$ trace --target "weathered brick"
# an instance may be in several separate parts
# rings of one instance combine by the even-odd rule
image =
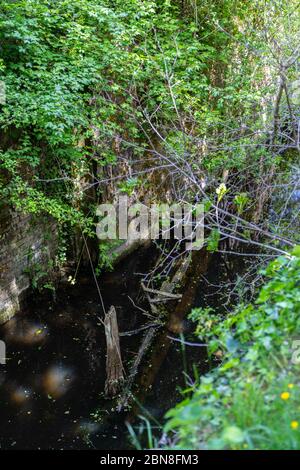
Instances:
[[[17,312],[20,307],[20,297],[30,286],[30,280],[28,275],[25,271],[34,263],[42,262],[44,270],[47,265],[47,260],[55,251],[57,243],[56,224],[51,220],[35,220],[32,224],[32,217],[12,210],[5,206],[0,208],[0,323],[7,321]],[[49,231],[51,235],[49,238]]]

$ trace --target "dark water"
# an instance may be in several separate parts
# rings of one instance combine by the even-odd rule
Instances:
[[[87,273],[73,286],[67,284],[58,291],[56,305],[42,295],[32,298],[28,308],[0,329],[0,338],[5,340],[7,348],[7,364],[0,367],[0,448],[35,449],[83,449],[88,448],[111,449],[124,449],[130,447],[125,423],[131,412],[115,412],[113,402],[105,399],[103,395],[105,379],[105,340],[103,328],[99,320],[102,315],[101,305],[92,276]],[[184,351],[181,344],[168,339],[166,344],[162,341],[160,348],[168,348],[151,381],[151,385],[141,392],[138,401],[144,404],[135,406],[135,413],[153,417],[155,423],[162,422],[164,413],[181,399],[180,389],[186,386],[187,377],[193,377],[193,365],[201,373],[207,369],[207,360],[204,349],[186,346]],[[136,303],[141,305],[140,276],[136,274],[149,270],[155,261],[155,252],[148,249],[139,251],[119,265],[113,273],[106,273],[99,280],[106,308],[112,304],[116,306],[120,331],[123,332],[137,328],[146,322],[145,316],[135,307],[129,297]],[[133,336],[121,336],[121,347],[125,368],[129,370],[129,365],[136,355],[142,337],[141,333]],[[203,304],[203,288],[195,300],[195,305]],[[210,276],[215,278],[220,266],[216,265]],[[161,329],[157,341],[169,334]]]

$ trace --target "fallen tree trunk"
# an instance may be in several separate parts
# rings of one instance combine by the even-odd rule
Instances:
[[[106,372],[105,393],[107,397],[112,397],[118,394],[124,381],[123,366],[122,362],[119,338],[119,332],[115,307],[111,306],[109,310],[105,315],[104,324],[107,348],[106,367]]]
[[[122,411],[124,409],[128,407],[132,394],[131,390],[140,365],[145,354],[148,350],[152,343],[154,337],[157,330],[157,326],[155,327],[151,327],[144,336],[140,347],[137,355],[131,368],[129,376],[127,380],[126,386],[122,393],[118,402],[117,409],[118,411]]]
[[[141,283],[142,287],[145,292],[150,293],[157,294],[158,296],[167,297],[167,299],[181,299],[182,295],[180,294],[174,294],[170,292],[166,291],[159,290],[147,288],[143,283]]]
[[[178,301],[182,298],[182,294],[173,294],[173,291],[183,279],[191,263],[191,256],[189,255],[181,261],[171,281],[164,281],[160,290],[152,289],[145,286],[143,282],[141,284],[143,290],[149,302],[152,314],[157,318],[157,325],[149,328],[145,335],[144,335],[139,349],[129,374],[126,385],[118,401],[117,409],[120,411],[127,407],[130,403],[132,396],[132,390],[139,368],[155,337],[158,329],[162,325],[160,312],[153,303],[153,301]],[[150,299],[150,293],[157,295],[156,299]]]
[[[138,413],[140,406],[144,401],[148,392],[152,387],[156,377],[168,353],[170,346],[174,340],[170,335],[170,331],[177,333],[182,332],[182,321],[192,308],[195,298],[200,275],[207,272],[210,255],[204,248],[202,250],[193,252],[191,256],[185,259],[173,277],[169,287],[172,291],[172,285],[175,279],[179,279],[183,283],[181,287],[183,291],[182,299],[170,314],[168,323],[165,328],[155,337],[155,341],[150,356],[140,372],[136,385],[136,401],[127,417],[127,422],[132,422]],[[204,348],[203,354],[204,358],[206,353]],[[166,282],[163,289],[166,290]],[[201,343],[201,347],[206,346]]]

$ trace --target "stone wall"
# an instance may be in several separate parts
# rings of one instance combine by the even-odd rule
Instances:
[[[41,273],[49,270],[49,263],[50,257],[54,254],[57,243],[56,227],[54,222],[41,217],[37,218],[12,210],[7,206],[0,206],[0,323],[3,323],[11,318],[20,308],[21,303],[25,293],[31,285],[34,277],[38,278]]]

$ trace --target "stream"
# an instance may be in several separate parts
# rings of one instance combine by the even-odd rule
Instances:
[[[81,273],[75,285],[65,283],[58,289],[56,305],[45,293],[32,295],[25,309],[0,328],[0,338],[6,342],[7,352],[7,364],[0,366],[0,448],[5,449],[124,449],[132,447],[125,422],[129,421],[138,427],[139,420],[136,415],[144,415],[153,423],[163,423],[164,413],[182,399],[181,390],[185,388],[188,377],[194,377],[195,366],[200,376],[210,367],[205,348],[184,345],[172,339],[181,337],[163,327],[159,328],[148,356],[148,363],[142,365],[138,378],[137,397],[131,410],[117,412],[113,401],[104,398],[106,344],[103,327],[99,319],[102,315],[100,300],[91,272]],[[118,264],[113,272],[104,273],[98,278],[106,309],[112,304],[116,307],[120,332],[126,332],[139,328],[149,321],[136,305],[146,308],[140,287],[141,273],[146,273],[153,267],[157,254],[154,247],[140,249]],[[120,337],[124,367],[127,372],[137,353],[144,331],[133,335]],[[203,275],[197,275],[193,282],[194,286],[189,301],[192,307],[206,305],[205,294],[210,295],[209,303],[217,303],[219,298],[211,294],[209,285],[203,281]],[[211,261],[207,270],[207,278],[215,282],[227,275],[222,259],[216,255]],[[190,334],[190,325],[186,321],[185,338],[195,341]]]

